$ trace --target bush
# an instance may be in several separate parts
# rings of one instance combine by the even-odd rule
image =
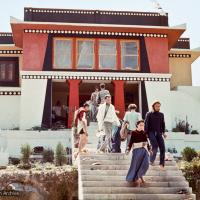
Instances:
[[[31,152],[31,149],[29,144],[26,144],[21,146],[22,161],[23,164],[29,164],[29,160]]]
[[[62,165],[66,163],[66,152],[62,144],[59,142],[56,148],[56,165],[62,166]]]
[[[48,149],[43,151],[43,162],[48,162],[53,163],[54,159],[54,151],[52,149],[48,148]]]
[[[198,156],[197,151],[196,153],[195,149],[188,147],[187,147],[183,150],[182,155],[184,160],[188,162],[192,161],[193,159],[194,158]]]
[[[200,133],[196,130],[192,130],[191,133],[192,134],[198,134]]]
[[[9,163],[13,165],[18,165],[20,163],[20,159],[18,158],[13,157],[9,157]]]

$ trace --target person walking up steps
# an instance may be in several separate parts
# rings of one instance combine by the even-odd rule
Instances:
[[[128,107],[128,111],[126,112],[123,121],[124,119],[124,123],[128,123],[128,130],[127,139],[126,148],[127,150],[128,146],[131,136],[131,132],[136,129],[136,125],[137,121],[141,120],[142,118],[140,113],[138,112],[136,112],[137,106],[136,104],[130,104]]]
[[[115,107],[111,104],[111,98],[110,94],[109,94],[105,96],[105,103],[104,103],[100,105],[98,110],[97,117],[99,131],[104,131],[105,135],[105,140],[103,141],[102,142],[99,148],[99,151],[102,152],[111,151],[112,147],[111,139],[112,135],[112,128],[113,124],[120,126],[120,122],[117,116],[115,111]]]
[[[105,101],[105,97],[106,95],[110,95],[110,92],[109,91],[105,89],[105,83],[101,83],[100,86],[100,90],[97,96],[97,100],[98,104],[103,104]]]
[[[164,138],[166,138],[167,137],[165,133],[165,125],[164,114],[160,112],[161,103],[159,101],[155,101],[152,105],[152,111],[147,113],[145,119],[145,131],[148,135],[152,148],[152,153],[150,157],[150,164],[153,165],[156,158],[157,152],[159,146],[160,154],[160,168],[163,169],[164,169],[165,163],[165,145]]]

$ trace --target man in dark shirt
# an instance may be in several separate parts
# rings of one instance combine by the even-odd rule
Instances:
[[[148,135],[152,148],[152,153],[150,157],[150,164],[153,165],[156,158],[157,152],[159,146],[160,154],[160,168],[163,169],[164,169],[165,163],[165,145],[163,137],[167,138],[166,137],[165,130],[165,125],[164,114],[160,112],[160,109],[161,103],[157,101],[153,103],[152,108],[153,109],[152,111],[147,113],[145,119],[145,131]]]

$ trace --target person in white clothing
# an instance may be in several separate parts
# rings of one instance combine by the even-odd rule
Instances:
[[[141,114],[138,112],[136,112],[137,106],[136,104],[130,104],[128,107],[128,111],[126,112],[123,121],[124,119],[124,123],[128,123],[128,133],[126,147],[127,150],[130,141],[131,135],[130,133],[136,129],[136,123],[140,120],[142,120]]]
[[[108,93],[105,97],[105,102],[99,106],[98,112],[97,114],[97,118],[99,131],[104,131],[105,133],[105,139],[100,146],[99,149],[100,152],[106,152],[106,151],[110,152],[112,148],[111,138],[112,136],[112,128],[113,124],[117,126],[120,126],[120,122],[116,114],[115,108],[111,103],[111,95],[109,94]]]

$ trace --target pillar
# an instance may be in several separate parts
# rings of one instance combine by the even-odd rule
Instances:
[[[69,86],[69,106],[68,121],[68,125],[69,129],[71,127],[74,115],[74,111],[79,108],[79,85],[81,81],[82,80],[70,80],[72,79],[68,80]]]
[[[114,101],[115,109],[119,111],[120,112],[119,116],[122,120],[123,119],[125,110],[125,105],[124,90],[124,81],[120,80],[115,80],[113,81],[114,87]]]

